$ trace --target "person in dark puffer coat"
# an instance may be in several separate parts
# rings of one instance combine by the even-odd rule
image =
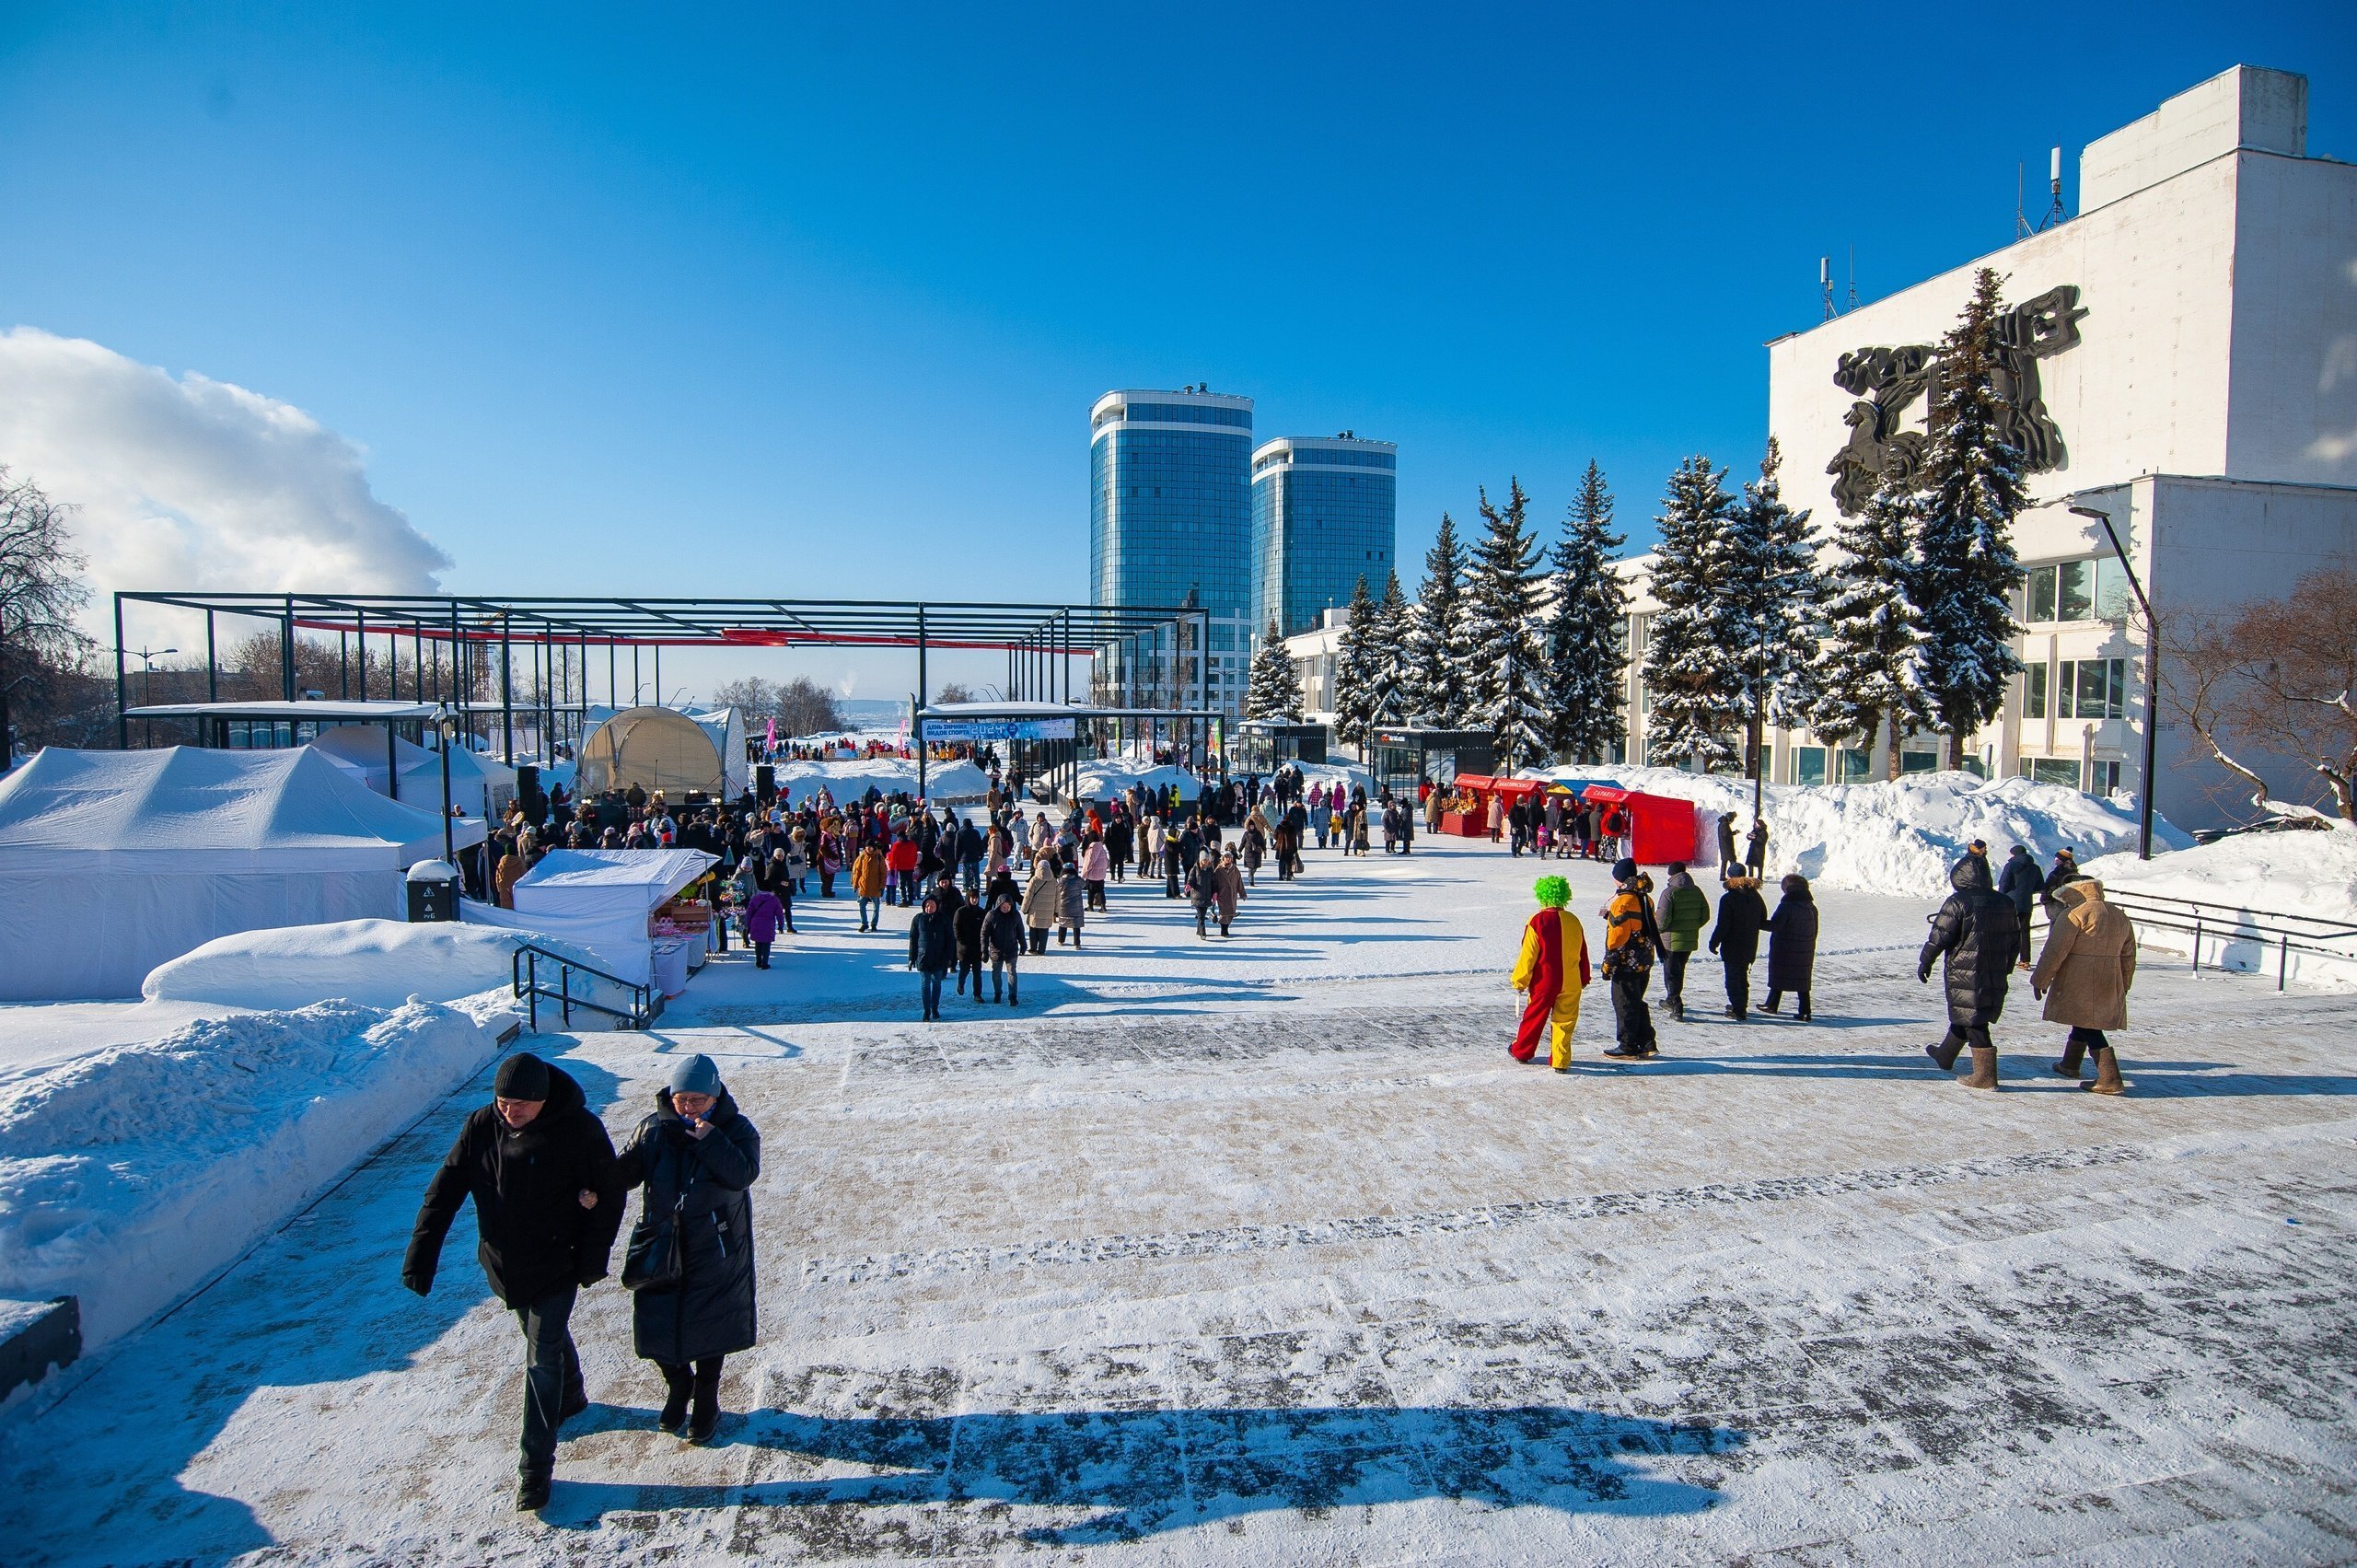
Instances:
[[[1993,1090],[1997,1086],[1996,1051],[1989,1029],[2002,1014],[2011,974],[2020,949],[2019,921],[2012,900],[1995,892],[1985,856],[1967,854],[1951,871],[1954,892],[1931,918],[1931,931],[1919,958],[1919,981],[1927,981],[1934,960],[1945,957],[1945,986],[1950,1028],[1942,1040],[1924,1049],[1942,1071],[1951,1071],[1958,1053],[1969,1044],[1974,1064],[1966,1086]]]
[[[1767,927],[1770,938],[1765,1012],[1777,1013],[1783,992],[1796,993],[1798,1022],[1813,1022],[1811,997],[1814,956],[1818,934],[1818,914],[1807,879],[1795,872],[1781,878],[1781,900]]]
[[[494,1078],[493,1102],[471,1112],[425,1193],[404,1259],[401,1283],[423,1297],[431,1292],[444,1239],[460,1204],[472,1198],[480,1237],[478,1257],[493,1293],[514,1312],[526,1341],[527,1371],[517,1506],[530,1511],[548,1503],[559,1426],[588,1403],[568,1321],[578,1290],[605,1276],[625,1191],[606,1131],[573,1077],[527,1051],[504,1060]]]
[[[1725,1014],[1740,1023],[1748,1017],[1748,969],[1757,960],[1759,936],[1766,923],[1768,912],[1756,878],[1738,872],[1727,879],[1708,944],[1710,950],[1720,958],[1724,968],[1727,1004]]]
[[[668,1394],[657,1422],[663,1431],[678,1433],[684,1423],[691,1442],[707,1442],[717,1425],[719,1385],[725,1355],[751,1348],[756,1342],[755,1266],[749,1190],[761,1173],[761,1134],[735,1104],[710,1058],[699,1053],[679,1063],[656,1098],[657,1109],[639,1121],[619,1156],[617,1168],[625,1187],[643,1187],[641,1217],[675,1215],[683,1267],[677,1286],[642,1289],[634,1294],[633,1344],[637,1355],[657,1364]]]

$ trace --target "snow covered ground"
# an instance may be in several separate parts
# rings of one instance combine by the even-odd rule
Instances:
[[[2279,969],[2313,983],[2357,988],[2357,830],[2337,823],[2324,830],[2247,833],[2142,862],[2130,851],[2086,862],[2082,868],[2121,892],[2194,901],[2210,906],[2217,917],[2201,941],[2203,961],[2272,973]],[[2298,930],[2308,951],[2278,952],[2267,940],[2217,940],[2221,925],[2227,931]],[[2146,945],[2190,954],[2197,933],[2152,926]]]
[[[1983,781],[1965,772],[1933,772],[1878,783],[1829,786],[1764,785],[1763,804],[1770,830],[1770,876],[1797,870],[1821,887],[1902,896],[1940,898],[1946,891],[1948,869],[1975,838],[1984,841],[1999,864],[2014,842],[2026,845],[2046,865],[2066,845],[2083,859],[2135,845],[2138,823],[2134,809],[2061,786],[2015,778]],[[1737,813],[1738,850],[1752,820],[1752,787],[1747,781],[1653,767],[1599,766],[1551,769],[1551,777],[1608,782],[1698,804],[1696,859],[1716,865],[1716,819],[1725,810]],[[2155,843],[2165,850],[2188,847],[2194,841],[2163,820],[2156,820]]]
[[[1631,1069],[1600,1063],[1609,1012],[1591,992],[1573,1074],[1510,1063],[1504,970],[1537,865],[1451,843],[1405,861],[1317,855],[1303,885],[1262,887],[1234,941],[1201,943],[1156,884],[1120,889],[1085,950],[1032,963],[1024,1005],[920,1026],[897,932],[860,939],[848,907],[797,901],[814,933],[705,1026],[548,1040],[619,1131],[681,1051],[711,1051],[767,1141],[757,1192],[763,1347],[731,1360],[719,1441],[696,1450],[652,1430],[660,1383],[628,1353],[628,1299],[610,1283],[588,1291],[575,1319],[594,1406],[565,1428],[554,1502],[541,1520],[508,1511],[518,1398],[517,1333],[454,1244],[435,1297],[419,1303],[395,1282],[418,1193],[488,1076],[480,1075],[178,1311],[76,1370],[0,1434],[0,1536],[23,1562],[966,1559],[1146,1562],[2244,1561],[2344,1560],[2357,1541],[2351,1345],[2357,1342],[2357,996],[2153,965],[2119,1042],[2134,1094],[2096,1100],[2044,1071],[2056,1039],[2023,995],[2000,1028],[2004,1091],[1979,1096],[1940,1080],[1921,1057],[1939,1003],[1911,972],[1928,901],[1829,893],[1814,1025],[1716,1018],[1711,967],[1689,978],[1695,1022],[1664,1027],[1665,1059]],[[1599,901],[1601,877],[1575,866],[1576,911]]]

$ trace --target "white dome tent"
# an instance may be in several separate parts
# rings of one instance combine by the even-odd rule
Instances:
[[[651,794],[659,789],[674,800],[691,790],[733,798],[742,793],[749,777],[741,715],[734,707],[695,713],[649,705],[618,711],[591,709],[594,725],[582,738],[576,758],[576,778],[584,796],[636,784]]]

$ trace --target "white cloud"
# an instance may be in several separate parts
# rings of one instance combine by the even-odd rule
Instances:
[[[38,482],[52,500],[75,505],[74,528],[98,596],[92,619],[111,614],[102,596],[117,589],[434,591],[451,561],[400,512],[370,493],[362,448],[288,403],[192,372],[179,378],[97,344],[22,327],[0,333],[0,463]]]

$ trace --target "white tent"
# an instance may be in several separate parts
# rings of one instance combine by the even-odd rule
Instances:
[[[465,816],[478,818],[502,810],[516,796],[517,771],[490,757],[477,754],[460,746],[451,750],[451,799]],[[360,771],[372,790],[388,796],[389,759],[385,730],[377,726],[354,724],[326,727],[309,744],[342,763]],[[389,757],[398,764],[399,801],[437,814],[441,807],[441,762],[437,751],[395,738]]]
[[[470,922],[541,932],[590,948],[611,966],[610,973],[636,984],[649,980],[651,953],[649,922],[653,912],[705,873],[717,857],[698,850],[554,850],[513,885],[513,912],[464,901],[461,917]]]
[[[651,792],[659,787],[674,797],[692,788],[735,799],[749,787],[750,775],[743,715],[735,706],[696,711],[648,705],[619,710],[593,704],[584,714],[585,729],[576,749],[579,786],[585,794],[637,784]],[[710,748],[709,754],[686,738],[690,726]]]
[[[404,918],[401,868],[443,853],[443,825],[437,814],[380,797],[310,748],[246,751],[178,748],[122,752],[45,749],[0,784],[0,1001],[136,996],[148,970],[217,936],[248,930],[369,917]],[[459,845],[480,842],[483,826],[469,821],[453,829]]]

